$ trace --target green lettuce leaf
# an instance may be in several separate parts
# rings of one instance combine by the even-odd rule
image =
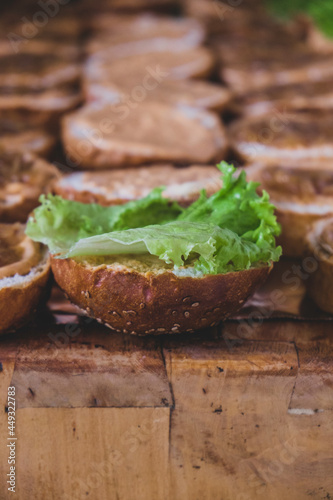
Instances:
[[[275,244],[274,236],[279,234],[280,228],[276,221],[274,213],[274,206],[270,204],[268,194],[264,191],[262,196],[259,196],[256,191],[260,183],[246,182],[246,173],[243,169],[238,176],[235,168],[225,162],[221,162],[218,166],[222,174],[223,184],[222,188],[214,194],[208,198],[205,192],[202,192],[200,198],[181,214],[179,215],[178,220],[184,220],[196,222],[207,222],[225,228],[227,228],[251,241],[258,242],[257,240],[261,237],[263,232],[269,244]]]
[[[71,247],[65,257],[75,257],[89,255],[96,255],[149,254],[157,256],[168,264],[174,264],[176,269],[186,265],[191,265],[194,269],[202,274],[217,274],[246,269],[258,263],[277,260],[280,254],[277,248],[263,249],[254,243],[244,240],[232,231],[207,223],[199,223],[183,221],[176,221],[163,225],[151,225],[143,228],[112,232],[105,234],[82,239]]]
[[[283,19],[287,19],[298,14],[304,13],[311,17],[318,28],[328,37],[333,37],[333,5],[332,0],[322,0],[318,1],[310,0],[266,0],[268,8],[275,14]]]
[[[57,258],[85,256],[132,254],[148,254],[155,255],[168,264],[173,264],[176,269],[186,266],[190,266],[201,274],[214,274],[245,269],[256,265],[278,260],[281,254],[281,249],[275,245],[275,236],[279,234],[280,228],[276,220],[273,207],[266,192],[261,196],[256,193],[258,183],[247,182],[245,172],[238,173],[232,165],[222,162],[218,167],[222,173],[223,185],[221,189],[209,198],[203,189],[198,200],[188,207],[184,209],[162,197],[162,188],[154,190],[145,198],[119,206],[105,207],[95,204],[88,205],[63,199],[57,196],[41,197],[42,205],[36,209],[33,216],[29,219],[26,232],[32,239],[48,244],[51,253],[58,253]]]
[[[162,197],[163,188],[155,188],[149,195],[142,199],[129,202],[123,205],[105,207],[98,204],[86,204],[64,199],[59,196],[48,195],[46,198],[43,194],[40,199],[41,205],[35,209],[34,214],[28,221],[26,233],[31,239],[47,244],[51,253],[65,252],[80,239],[113,231],[140,227],[153,224],[162,224],[175,219],[182,211],[181,207],[176,203]]]

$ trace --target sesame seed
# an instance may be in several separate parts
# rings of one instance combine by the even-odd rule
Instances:
[[[144,303],[140,303],[140,307],[139,305],[140,309],[141,309],[145,308],[145,304]]]
[[[178,324],[174,324],[174,327],[179,328],[180,328],[180,325]]]
[[[174,316],[178,314],[178,313],[175,309],[173,312],[172,310],[172,315],[174,315]]]
[[[190,300],[190,296],[185,297],[183,298],[183,302],[188,302]]]
[[[136,312],[132,310],[127,310],[129,311],[122,311],[124,315],[136,316],[137,314]]]
[[[184,317],[187,318],[191,317],[190,316],[190,315],[189,311],[185,311],[184,313]]]
[[[194,302],[193,304],[192,302],[192,307],[194,307],[194,308],[199,306],[199,302]]]
[[[178,327],[173,327],[172,326],[171,331],[176,332],[180,331],[179,330]]]
[[[125,324],[129,326],[133,323],[130,321],[129,321]]]
[[[165,328],[157,328],[157,332],[165,332],[166,331]]]

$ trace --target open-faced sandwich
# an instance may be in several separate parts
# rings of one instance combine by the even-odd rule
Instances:
[[[223,175],[221,189],[208,197],[204,189],[197,200],[186,208],[162,196],[163,188],[156,188],[144,198],[119,205],[104,207],[97,204],[85,204],[50,195],[41,199],[42,205],[35,210],[28,223],[27,233],[33,240],[47,244],[51,253],[52,269],[57,282],[71,300],[87,314],[117,331],[142,335],[190,331],[214,325],[236,311],[253,291],[267,276],[274,261],[278,260],[281,250],[275,244],[275,237],[280,232],[267,192],[260,196],[256,192],[258,184],[246,181],[244,170],[237,176],[233,166],[222,163],[218,166]]]

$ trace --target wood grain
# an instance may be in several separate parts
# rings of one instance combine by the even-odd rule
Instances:
[[[265,451],[271,460],[288,446],[288,437],[285,433],[282,424],[287,415],[288,407],[297,371],[290,368],[297,366],[297,355],[293,344],[276,342],[244,342],[229,349],[223,339],[207,342],[189,340],[180,345],[175,342],[165,346],[166,364],[173,388],[175,400],[175,409],[172,414],[171,437],[171,478],[172,498],[201,499],[228,499],[265,498],[257,487],[258,477],[260,485],[263,481],[260,470],[256,469],[255,458]],[[250,481],[256,486],[249,491]]]
[[[63,325],[51,327],[47,336],[39,332],[21,339],[21,346],[11,384],[16,385],[18,408],[33,407],[146,407],[167,407],[172,405],[172,397],[159,343],[153,339],[143,340],[139,338],[110,333],[109,329],[94,323],[89,325]]]
[[[229,322],[221,333],[227,345],[237,345],[250,338],[258,342],[274,339],[281,341],[294,343],[298,358],[298,372],[290,403],[290,409],[309,410],[316,411],[333,409],[333,372],[332,368],[333,358],[333,323],[329,321],[312,322],[298,321],[272,321],[253,324],[244,322]]]
[[[123,499],[132,500],[161,499],[167,498],[168,476],[168,454],[169,408],[77,408],[73,409],[59,408],[24,408],[17,412],[18,439],[19,447],[17,468],[18,474],[16,498],[42,500],[74,500],[86,498],[93,500]]]
[[[332,329],[330,321],[315,322],[274,320],[254,322],[241,320],[227,322],[223,326],[192,335],[176,336],[172,338],[142,338],[118,335],[95,323],[81,319],[70,325],[54,324],[48,329],[37,327],[32,331],[27,329],[2,339],[0,353],[2,368],[0,375],[1,430],[0,471],[2,479],[7,472],[7,450],[4,445],[7,423],[5,410],[7,386],[15,384],[17,389],[17,471],[17,499],[47,499],[156,500],[233,500],[328,499],[333,495],[332,408]],[[10,498],[2,481],[0,498]]]
[[[15,362],[15,357],[10,357],[8,351],[6,354],[3,349],[0,352],[0,479],[0,498],[7,498],[7,478],[6,474],[9,472],[8,457],[7,439],[8,435],[8,423],[6,410],[7,406],[8,388],[10,384],[14,370]]]

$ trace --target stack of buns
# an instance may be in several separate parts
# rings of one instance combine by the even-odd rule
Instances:
[[[31,3],[19,2],[14,9],[8,11],[1,18],[2,32],[8,35],[0,40],[0,63],[1,67],[0,84],[0,151],[29,152],[44,156],[50,155],[57,141],[59,132],[59,122],[62,115],[78,106],[81,100],[79,86],[80,74],[80,46],[79,42],[82,29],[80,24],[71,13],[37,10]]]

